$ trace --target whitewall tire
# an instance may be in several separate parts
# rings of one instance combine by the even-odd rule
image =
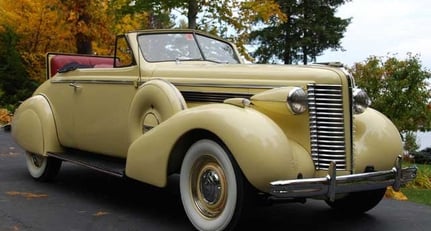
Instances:
[[[186,213],[189,219],[196,229],[201,230],[225,230],[233,228],[237,222],[240,216],[243,204],[244,182],[241,172],[229,152],[215,141],[204,139],[193,144],[187,152],[184,159],[181,167],[180,180],[180,189],[182,202]]]
[[[26,160],[27,168],[29,172],[33,179],[41,181],[47,181],[51,180],[56,177],[58,173],[61,166],[61,160],[32,153],[28,152],[26,154]]]

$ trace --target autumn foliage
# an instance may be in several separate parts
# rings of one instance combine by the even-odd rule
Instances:
[[[11,121],[11,116],[9,111],[5,109],[0,109],[0,125],[9,124]]]
[[[45,76],[45,53],[50,52],[83,53],[94,53],[108,55],[112,53],[115,34],[132,29],[139,29],[144,13],[121,16],[116,15],[110,12],[115,10],[115,5],[110,6],[111,1],[107,0],[88,1],[84,0],[73,1],[61,0],[41,0],[37,1],[27,0],[0,0],[0,33],[5,31],[6,26],[12,28],[19,38],[19,41],[16,47],[22,58],[31,79],[42,82]]]
[[[281,6],[283,1],[275,0],[223,0],[217,1],[195,0],[57,0],[0,0],[0,34],[8,31],[17,36],[15,48],[25,68],[25,77],[37,83],[45,81],[45,56],[47,52],[83,53],[87,54],[112,55],[115,35],[134,30],[160,28],[189,28],[207,31],[234,42],[245,59],[254,60],[245,49],[250,40],[250,35],[254,30],[265,28],[270,25],[275,28],[282,27],[288,20],[288,11]],[[178,23],[177,17],[187,18],[187,23],[183,20]],[[0,89],[0,97],[5,94],[4,89]],[[293,1],[288,3],[295,5],[300,3]],[[278,42],[273,38],[270,43]],[[339,5],[345,1],[336,1]],[[3,65],[0,61],[0,73]],[[280,50],[287,49],[283,46]],[[1,46],[4,41],[0,41]]]

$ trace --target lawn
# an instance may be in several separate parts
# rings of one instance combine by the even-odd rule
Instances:
[[[408,200],[414,202],[431,206],[431,190],[429,189],[420,189],[406,188],[402,188],[401,191],[403,194],[407,196]]]
[[[429,165],[417,164],[418,169],[418,173],[417,177],[414,182],[408,184],[400,190],[407,196],[407,197],[409,201],[411,201],[431,206],[431,165],[427,164]]]

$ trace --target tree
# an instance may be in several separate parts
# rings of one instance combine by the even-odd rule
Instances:
[[[251,0],[247,1],[233,0],[224,0],[220,1],[202,1],[203,3],[201,10],[202,17],[198,21],[196,29],[204,30],[230,40],[234,42],[240,52],[246,59],[250,60],[252,59],[249,55],[245,47],[246,43],[249,39],[250,32],[258,25],[266,24],[270,22],[280,23],[286,21],[287,19],[286,15],[282,12],[278,3],[274,0]]]
[[[113,53],[113,47],[116,34],[138,29],[142,28],[142,23],[146,22],[144,18],[146,12],[123,15],[118,4],[124,5],[128,0],[122,0],[112,1],[108,0],[86,1],[81,0],[77,1],[69,0],[42,0],[38,1],[22,0],[11,1],[7,0],[0,0],[0,25],[7,25],[21,39],[16,43],[16,48],[19,54],[31,79],[41,82],[45,81],[45,54],[48,52],[55,52],[100,54],[109,55]]]
[[[173,11],[179,12],[183,15],[187,16],[187,22],[177,26],[177,27],[202,30],[231,40],[237,45],[241,54],[250,60],[244,45],[253,26],[259,23],[267,23],[271,18],[275,21],[285,21],[286,17],[275,0],[250,0],[246,1],[238,0],[223,0],[217,1],[195,0],[164,0],[158,1],[152,0],[117,0],[113,2],[123,2],[123,12],[128,13],[146,11],[157,16],[156,20],[150,19],[151,24],[148,28],[170,28],[174,26],[166,17],[169,13],[174,17]]]
[[[7,107],[11,112],[16,107],[19,101],[24,100],[32,94],[37,85],[35,81],[29,79],[28,74],[25,68],[20,55],[15,47],[19,40],[16,34],[10,27],[5,26],[0,28],[0,98],[0,105],[3,107]]]
[[[134,30],[139,29],[159,29],[170,28],[174,25],[171,21],[170,16],[170,10],[174,7],[178,5],[179,0],[115,0],[111,0],[110,3],[116,10],[114,14],[118,17],[129,17],[135,15],[139,15],[141,24],[138,28],[134,28]]]
[[[290,64],[300,62],[306,64],[310,61],[315,61],[316,57],[322,54],[324,50],[331,48],[336,50],[341,48],[340,41],[343,37],[345,31],[351,20],[350,18],[344,19],[335,16],[336,8],[350,0],[277,0],[281,10],[288,17],[287,21],[282,23],[272,20],[269,25],[252,32],[250,36],[250,42],[258,48],[251,54],[256,58],[258,63],[279,62]]]
[[[406,142],[407,150],[414,151],[418,146],[410,140],[414,139],[416,130],[422,130],[427,131],[431,129],[430,89],[427,83],[431,77],[431,73],[427,70],[423,69],[418,55],[409,54],[405,60],[400,60],[395,57],[390,56],[385,58],[373,56],[369,57],[364,63],[356,63],[351,70],[358,86],[364,89],[368,94],[372,102],[372,106],[390,118],[403,135]]]
[[[69,28],[65,24],[61,12],[61,5],[58,0],[46,0],[40,1],[18,0],[14,1],[4,0],[0,0],[0,25],[4,25],[14,32],[20,40],[16,42],[16,48],[31,79],[41,82],[45,79],[45,54],[49,51],[70,51],[69,44],[72,42]]]

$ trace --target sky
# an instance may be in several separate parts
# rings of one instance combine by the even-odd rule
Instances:
[[[337,16],[343,18],[352,17],[352,21],[348,27],[341,42],[342,47],[347,51],[328,51],[322,56],[317,57],[317,62],[339,61],[350,67],[355,63],[359,62],[363,62],[372,55],[382,57],[389,55],[402,59],[407,58],[407,53],[418,54],[424,69],[431,70],[431,0],[353,0],[338,8]],[[427,147],[431,147],[431,132],[426,133],[418,133],[417,140],[421,150]]]
[[[420,55],[420,59],[424,68],[431,69],[431,0],[354,0],[339,7],[336,16],[343,18],[353,17],[351,23],[348,27],[341,42],[341,44],[346,51],[339,51],[335,52],[327,51],[324,55],[317,58],[317,62],[334,61],[339,61],[349,66],[357,62],[362,62],[372,55],[379,56],[395,55],[400,59],[405,59],[408,52]]]

